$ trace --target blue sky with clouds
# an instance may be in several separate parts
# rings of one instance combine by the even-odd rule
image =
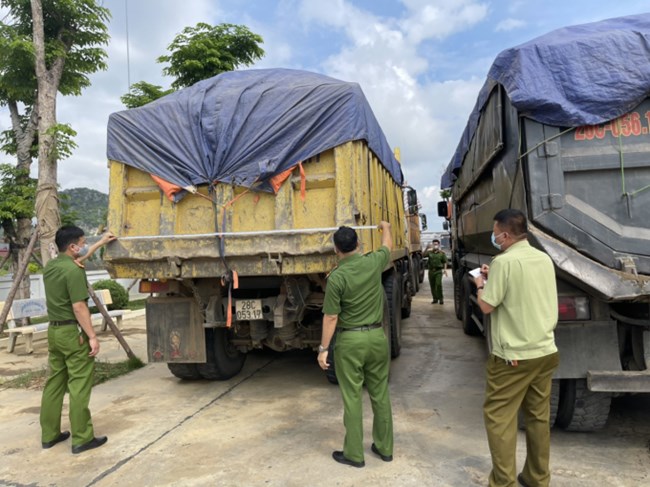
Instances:
[[[93,76],[93,86],[76,98],[58,98],[58,121],[70,123],[78,132],[78,149],[71,158],[60,163],[59,180],[62,189],[85,186],[108,192],[108,173],[106,161],[106,124],[109,113],[123,109],[118,98],[127,91],[129,74],[131,82],[143,80],[167,87],[171,81],[161,76],[162,66],[154,60],[166,51],[166,47],[184,27],[199,22],[244,24],[264,38],[265,57],[254,68],[280,67],[311,70],[361,85],[391,145],[401,149],[403,169],[408,183],[416,188],[434,229],[440,226],[435,212],[441,174],[452,155],[471,109],[492,61],[500,51],[560,27],[645,12],[650,6],[647,1],[523,0],[183,0],[104,0],[103,4],[113,12],[110,26],[109,69]],[[128,12],[129,61],[127,66],[126,17]],[[2,116],[0,128],[6,128],[10,121]]]

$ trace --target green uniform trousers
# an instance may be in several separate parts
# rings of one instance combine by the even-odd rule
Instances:
[[[518,427],[517,422],[518,411],[521,407],[525,419],[527,455],[522,475],[528,485],[536,487],[548,487],[550,480],[549,460],[550,456],[550,399],[552,376],[559,363],[559,352],[539,358],[519,361],[516,367],[508,364],[503,359],[490,354],[487,364],[487,382],[484,409],[484,418],[492,460],[492,469],[489,479],[489,487],[516,487],[516,440]]]
[[[393,424],[388,382],[390,359],[387,339],[382,328],[372,330],[338,332],[336,339],[334,358],[336,375],[344,404],[344,424],[346,431],[343,450],[345,458],[357,462],[364,461],[362,410],[362,390],[365,382],[370,399],[374,416],[372,437],[376,447],[382,455],[393,455]]]
[[[42,396],[40,416],[40,422],[42,430],[42,442],[49,442],[57,438],[61,431],[61,417],[63,401],[66,389],[69,393],[69,416],[72,439],[72,446],[82,445],[94,439],[94,433],[89,406],[90,397],[93,383],[94,363],[94,357],[89,357],[90,348],[87,337],[83,334],[84,344],[79,343],[79,334],[77,326],[72,325],[56,326],[48,327],[49,375]]]
[[[431,291],[433,301],[443,301],[443,293],[442,284],[443,270],[442,269],[438,270],[429,270],[428,275]]]

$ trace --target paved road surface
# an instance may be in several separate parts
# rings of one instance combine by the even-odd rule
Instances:
[[[485,486],[491,463],[482,421],[484,341],[464,335],[453,315],[453,303],[448,299],[444,306],[431,304],[427,283],[415,298],[412,316],[403,322],[403,353],[392,365],[391,389],[395,424],[395,461],[386,464],[370,453],[371,417],[366,414],[366,468],[360,469],[339,465],[330,458],[332,450],[341,448],[343,435],[341,400],[337,388],[328,383],[316,365],[314,353],[258,353],[250,355],[242,373],[228,382],[181,382],[170,375],[164,365],[152,364],[139,371],[94,388],[91,405],[97,434],[109,435],[107,446],[73,457],[67,442],[45,451],[40,448],[38,416],[40,391],[0,389],[0,415],[3,424],[0,439],[0,485],[121,486],[169,485],[186,486]],[[608,427],[599,433],[579,434],[553,430],[552,442],[553,487],[650,486],[650,395],[616,398]],[[46,355],[41,343],[33,356],[10,355],[0,350],[0,376],[43,365]],[[146,357],[142,317],[125,320],[124,328],[130,345],[141,357]],[[113,337],[102,338],[103,355],[111,360],[124,358]],[[521,434],[518,451],[519,465],[523,464],[525,444]],[[450,296],[451,279],[445,279],[446,295]]]

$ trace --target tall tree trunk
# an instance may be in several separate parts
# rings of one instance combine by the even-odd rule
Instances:
[[[38,182],[36,198],[36,216],[39,224],[41,257],[44,265],[49,261],[52,255],[51,250],[54,243],[54,236],[60,225],[59,204],[57,190],[57,162],[55,149],[55,137],[53,131],[56,125],[56,96],[65,60],[63,56],[54,59],[49,69],[46,64],[45,53],[45,42],[42,4],[41,0],[31,0],[33,28],[33,40],[35,52],[35,67],[38,90],[38,138],[39,142],[38,163]]]
[[[29,117],[26,125],[22,126],[17,101],[9,100],[7,104],[11,115],[12,127],[17,145],[16,155],[17,159],[17,169],[25,171],[25,179],[29,178],[29,173],[32,162],[31,150],[34,143],[37,129],[38,104],[26,110]],[[17,250],[12,252],[12,267],[15,273],[20,262],[26,258],[27,246],[32,234],[32,224],[31,217],[17,217],[16,225],[11,227],[15,230],[11,238],[12,247]],[[17,299],[30,299],[30,273],[27,269],[17,292]],[[17,180],[18,185],[26,184],[27,181]]]

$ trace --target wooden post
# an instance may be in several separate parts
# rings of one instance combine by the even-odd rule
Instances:
[[[10,290],[1,313],[0,314],[0,332],[2,332],[8,315],[19,286],[27,268],[30,259],[29,257],[33,251],[38,237],[38,225],[34,229],[32,236],[30,240],[22,262],[20,262]]]
[[[129,359],[135,359],[136,357],[125,340],[121,332],[114,322],[112,318],[108,313],[106,308],[97,296],[92,286],[88,285],[88,291],[96,306],[102,315],[108,325],[120,344],[124,349]]]

